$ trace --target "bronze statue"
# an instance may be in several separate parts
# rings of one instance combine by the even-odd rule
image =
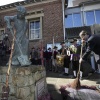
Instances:
[[[27,28],[27,24],[25,18],[26,13],[26,9],[25,8],[21,6],[17,6],[17,15],[11,16],[5,16],[4,19],[7,25],[7,27],[10,31],[13,37],[14,31],[14,30],[16,31],[16,35],[15,44],[14,51],[12,59],[12,65],[18,66],[19,65],[23,66],[27,66],[31,64],[30,59],[29,61],[28,52],[29,54],[28,49],[29,40],[26,35]],[[11,22],[14,22],[14,27],[12,27]]]

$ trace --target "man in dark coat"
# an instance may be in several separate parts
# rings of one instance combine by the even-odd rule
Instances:
[[[98,34],[94,34],[90,36],[88,34],[86,31],[81,31],[79,35],[82,40],[83,43],[86,42],[86,50],[81,58],[80,57],[79,63],[80,63],[87,60],[87,59],[91,52],[92,51],[96,54],[100,56],[100,35]]]
[[[90,36],[88,35],[86,31],[82,31],[79,35],[82,40],[82,42],[86,41],[86,50],[82,57],[82,59],[81,57],[79,61],[81,64],[82,61],[87,59],[87,58],[91,52],[92,50],[95,54],[100,55],[100,35],[95,34]]]

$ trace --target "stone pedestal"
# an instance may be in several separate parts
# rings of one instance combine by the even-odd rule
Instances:
[[[44,80],[43,87],[44,85],[44,90],[42,91],[47,92],[46,76],[45,68],[41,66],[36,66],[32,65],[28,67],[16,67],[12,66],[10,71],[9,82],[10,91],[9,96],[9,100],[36,100],[38,95],[37,92],[40,90],[37,90],[36,84],[39,80],[43,79]],[[0,67],[0,95],[2,92],[2,88],[3,86],[6,82],[6,77],[7,67]],[[1,95],[0,97],[1,99]]]

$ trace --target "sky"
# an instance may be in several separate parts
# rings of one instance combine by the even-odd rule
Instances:
[[[12,3],[19,1],[25,1],[23,0],[2,0],[2,2],[0,2],[0,6]],[[72,5],[72,1],[74,0],[69,0],[68,5],[70,8]]]
[[[20,1],[25,1],[23,0],[2,0],[2,2],[0,2],[0,6],[12,3]]]

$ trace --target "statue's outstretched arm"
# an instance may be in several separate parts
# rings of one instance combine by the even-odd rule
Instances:
[[[11,29],[12,28],[11,23],[14,19],[14,16],[5,16],[4,19],[5,23],[6,22],[8,30],[9,29]]]

